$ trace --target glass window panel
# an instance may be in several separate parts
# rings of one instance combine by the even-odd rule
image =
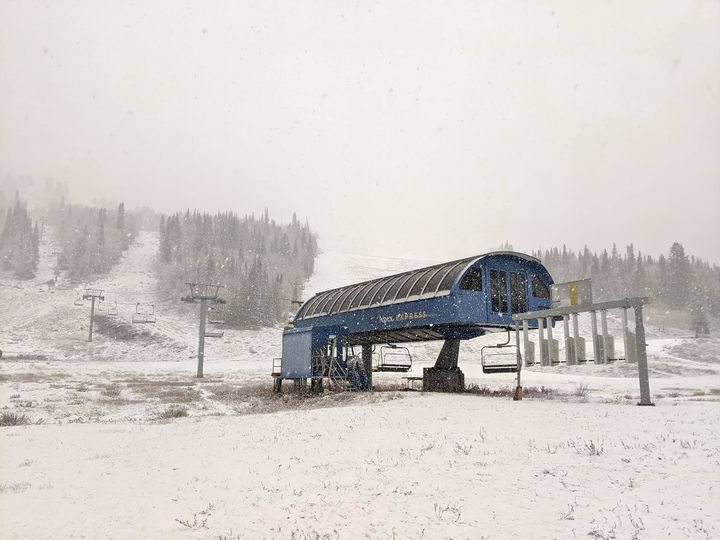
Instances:
[[[532,292],[533,296],[537,298],[550,299],[550,292],[546,284],[537,276],[533,276],[532,281]]]
[[[434,274],[430,276],[429,280],[425,286],[423,293],[424,294],[432,293],[436,291],[439,284],[442,279],[447,271],[447,266],[442,266],[437,268]]]
[[[351,292],[345,299],[340,307],[339,311],[347,311],[350,307],[351,303],[359,292],[363,285],[357,285],[351,288]]]
[[[502,313],[508,313],[508,305],[507,282],[507,276],[506,272],[499,272],[500,276],[500,292],[501,290],[500,299],[500,305]]]
[[[522,313],[527,312],[527,287],[525,274],[520,272],[511,272],[510,275],[511,299],[511,307],[512,313]]]
[[[463,290],[476,291],[482,291],[482,268],[472,267],[468,271],[463,278],[460,284],[460,288]]]
[[[343,288],[336,291],[332,291],[328,294],[328,298],[326,302],[322,304],[319,308],[319,313],[329,313],[330,308],[333,304],[343,293],[345,289]]]
[[[345,289],[343,293],[333,304],[329,309],[329,313],[336,313],[343,310],[341,307],[345,301],[353,292],[355,290],[353,286],[350,286]]]
[[[450,290],[453,283],[460,273],[465,265],[467,265],[469,261],[463,261],[456,264],[450,268],[448,272],[443,278],[438,288],[438,292],[443,291]]]
[[[317,306],[318,302],[319,302],[323,299],[323,295],[317,295],[311,303],[306,311],[305,316],[309,316],[313,314]]]
[[[413,296],[420,295],[424,287],[429,279],[434,273],[436,269],[435,268],[431,268],[421,274],[419,278],[413,285],[409,292],[408,296]]]
[[[498,312],[503,313],[507,312],[508,303],[507,296],[507,288],[506,273],[503,271],[491,270],[490,273],[491,301],[491,307],[493,312]]]
[[[420,275],[419,272],[414,272],[409,279],[404,282],[403,283],[398,291],[397,296],[396,294],[396,299],[402,299],[407,297],[410,289],[414,283]]]
[[[337,303],[341,296],[347,292],[346,288],[344,286],[342,289],[338,289],[338,291],[330,297],[330,299],[322,308],[325,313],[332,313],[332,307]]]
[[[375,282],[371,282],[366,284],[360,289],[359,294],[355,296],[351,303],[350,308],[351,309],[358,307],[360,302],[363,297],[376,283]]]
[[[389,289],[383,301],[393,301],[396,296],[399,289],[402,285],[408,278],[412,276],[412,274],[404,274],[399,276]]]
[[[383,286],[384,280],[379,280],[365,295],[363,299],[361,299],[360,306],[366,306],[370,305],[372,299],[376,292]]]
[[[398,279],[397,277],[391,277],[384,280],[381,286],[375,293],[370,301],[370,305],[381,303],[383,298],[387,292],[394,281]]]
[[[322,312],[321,308],[327,301],[332,293],[331,292],[327,292],[323,294],[322,294],[318,301],[315,305],[312,310],[311,315],[316,315]]]

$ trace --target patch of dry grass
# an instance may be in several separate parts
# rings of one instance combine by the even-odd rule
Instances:
[[[158,418],[163,419],[169,419],[183,417],[188,417],[188,411],[186,407],[177,405],[172,405],[158,414]]]
[[[27,415],[23,413],[19,413],[11,411],[7,411],[0,414],[0,426],[5,427],[17,426],[33,424],[40,424],[44,422],[41,419],[34,422]]]
[[[515,387],[509,387],[491,388],[486,385],[469,384],[464,391],[471,394],[493,397],[513,398],[515,391]],[[549,398],[551,399],[563,395],[558,389],[544,386],[537,387],[532,386],[528,387],[523,387],[523,397]]]
[[[122,391],[120,387],[116,385],[110,385],[101,390],[101,395],[106,397],[115,398],[120,396]]]
[[[4,374],[0,374],[0,382],[31,383],[41,383],[69,378],[69,374],[62,372],[18,372],[20,373]]]
[[[139,340],[150,341],[157,338],[150,331],[145,328],[140,328],[136,325],[115,317],[109,317],[105,315],[97,315],[95,318],[97,332],[115,340],[124,341]]]

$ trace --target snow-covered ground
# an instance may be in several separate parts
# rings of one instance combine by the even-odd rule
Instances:
[[[448,395],[402,391],[405,382],[398,374],[376,374],[379,391],[369,394],[328,392],[320,397],[271,393],[270,361],[280,353],[281,327],[250,331],[227,330],[223,338],[206,342],[205,380],[195,380],[197,316],[174,298],[157,298],[152,264],[158,237],[143,232],[112,274],[91,285],[106,290],[105,306],[118,302],[118,323],[136,331],[135,339],[114,340],[100,333],[87,344],[88,305],[75,306],[82,288],[61,283],[52,291],[44,284],[52,274],[52,242],[43,242],[39,278],[22,283],[0,274],[0,412],[17,413],[42,424],[0,428],[0,538],[546,538],[593,537],[599,538],[716,537],[720,534],[720,516],[713,491],[720,476],[720,339],[691,339],[686,331],[647,324],[653,408],[635,406],[639,394],[636,367],[625,363],[524,369],[525,400],[515,403],[506,395],[513,385],[513,374],[482,375],[479,348],[505,338],[496,334],[462,344],[460,362],[468,384],[478,385],[474,394]],[[434,262],[323,253],[305,294]],[[415,376],[434,362],[440,343],[412,345]],[[155,304],[156,325],[131,325],[136,302]],[[163,419],[170,407],[186,411],[187,417]],[[622,348],[617,317],[608,321]],[[583,334],[589,335],[589,321],[582,320]]]

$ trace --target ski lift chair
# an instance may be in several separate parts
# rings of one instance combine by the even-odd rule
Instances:
[[[488,345],[481,348],[481,361],[483,373],[489,374],[496,373],[513,373],[517,372],[517,346],[510,343],[510,332],[508,331],[507,341],[503,343],[494,345]]]
[[[108,308],[107,313],[108,316],[113,316],[111,317],[117,316],[119,312],[118,313],[117,301],[115,301],[112,306]]]
[[[74,300],[74,305],[77,306],[84,306],[84,302],[82,298],[83,297],[79,297]]]
[[[154,304],[146,304],[136,303],[136,312],[133,316],[132,321],[133,323],[137,324],[156,323],[156,318],[154,312]]]
[[[412,357],[408,347],[402,347],[392,344],[388,344],[380,347],[378,354],[378,361],[373,367],[373,372],[407,372],[411,370],[412,366]]]

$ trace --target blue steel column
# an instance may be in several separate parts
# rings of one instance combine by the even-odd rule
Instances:
[[[372,389],[373,385],[372,372],[372,345],[362,345],[362,359],[368,381],[368,389]]]

